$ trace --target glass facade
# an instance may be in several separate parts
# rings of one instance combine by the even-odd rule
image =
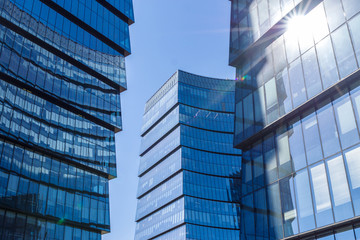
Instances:
[[[319,0],[315,1],[299,0],[232,0],[230,54],[230,65],[236,67],[235,114],[234,146],[244,151],[241,166],[241,186],[238,190],[240,195],[241,215],[240,239],[360,239],[358,227],[359,220],[358,177],[360,173],[359,117],[360,97],[359,53],[360,15],[360,2],[352,0]]]
[[[108,181],[116,176],[115,141],[115,132],[122,130],[120,99],[120,92],[126,90],[125,57],[130,53],[129,26],[134,20],[131,0],[114,1],[78,0],[71,1],[57,0],[0,0],[0,188],[0,239],[101,239],[101,235],[110,231],[109,210],[109,192]]]
[[[139,182],[138,189],[138,204],[136,216],[136,240],[151,239],[239,239],[240,233],[240,221],[239,217],[240,209],[239,195],[241,164],[241,150],[233,149],[235,81],[207,78],[191,74],[181,71],[177,71],[146,104],[143,122],[140,152]]]

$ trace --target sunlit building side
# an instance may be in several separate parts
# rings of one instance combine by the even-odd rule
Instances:
[[[235,127],[234,142],[235,147],[243,150],[242,166],[241,205],[241,239],[338,239],[360,239],[360,165],[360,140],[359,136],[360,118],[360,1],[354,0],[231,0],[230,65],[236,67]]]
[[[0,239],[101,239],[101,235],[110,231],[109,208],[109,193],[108,180],[116,177],[115,132],[122,130],[120,100],[120,92],[126,90],[125,57],[130,54],[129,26],[134,20],[131,0],[85,0],[0,0],[0,175]]]
[[[141,133],[141,140],[137,211],[136,216],[136,229],[135,240],[153,239],[160,240],[205,239],[209,240],[232,239],[239,239],[240,233],[239,217],[240,207],[239,202],[241,151],[233,147],[235,81],[210,78],[190,74],[179,70],[150,98],[146,104]]]

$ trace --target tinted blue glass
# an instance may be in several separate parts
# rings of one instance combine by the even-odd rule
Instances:
[[[317,112],[317,117],[318,121],[321,140],[324,154],[324,158],[334,154],[340,150],[339,138],[335,121],[334,116],[334,112],[332,106],[332,104],[327,101],[325,106],[319,106],[320,109]]]
[[[304,135],[305,149],[306,149],[307,161],[309,165],[318,161],[319,160],[323,158],[323,154],[322,152],[320,139],[318,125],[317,118],[315,114],[316,113],[314,113],[302,119],[302,126]]]
[[[307,99],[302,69],[300,58],[291,64],[289,69],[290,83],[292,92],[293,104],[294,108],[298,106],[302,103]]]
[[[315,214],[316,219],[317,227],[321,227],[333,223],[334,219],[333,216],[329,190],[326,173],[325,167],[324,163],[320,163],[310,168],[311,183]]]
[[[295,177],[294,178],[296,198],[297,200],[297,208],[298,212],[299,228],[300,232],[304,232],[312,229],[315,228],[315,223],[313,207],[311,196],[309,181],[308,172],[306,168],[305,170],[299,171]]]
[[[358,142],[359,140],[359,134],[357,129],[356,122],[351,101],[348,94],[345,94],[345,95],[334,101],[334,106],[337,123],[339,133],[342,146],[343,149],[348,147]]]
[[[360,214],[360,201],[359,203],[360,195],[360,181],[359,177],[358,170],[360,166],[358,159],[360,153],[360,149],[359,146],[357,146],[351,149],[350,149],[345,152],[344,157],[346,165],[348,177],[353,204],[356,216]]]
[[[239,202],[241,189],[241,151],[233,148],[234,108],[234,100],[235,82],[233,81],[202,77],[184,72],[178,71],[147,101],[143,118],[141,154],[139,172],[138,201],[136,219],[137,223],[135,239],[183,239],[187,238],[228,239],[240,239],[240,206]]]
[[[333,158],[326,161],[327,168],[331,194],[333,203],[333,208],[335,219],[335,221],[340,221],[354,216],[351,200],[350,193],[345,170],[344,164],[342,156],[337,157]]]
[[[336,56],[339,69],[340,76],[343,78],[345,77],[357,69],[357,65],[352,46],[349,34],[347,25],[346,24],[341,27],[335,31],[333,32],[332,36],[335,54]]]
[[[297,214],[294,189],[293,177],[287,177],[289,178],[282,179],[279,184],[280,184],[280,191],[281,205],[283,222],[284,230],[284,237],[293,236],[291,235],[297,234],[299,230],[297,220]]]

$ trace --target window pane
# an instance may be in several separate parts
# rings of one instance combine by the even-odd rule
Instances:
[[[337,123],[339,131],[340,138],[342,146],[343,149],[348,147],[359,142],[359,137],[357,128],[354,115],[353,108],[349,98],[349,97],[348,93],[342,97],[334,101],[334,105],[336,116]]]
[[[288,73],[287,68],[286,68],[276,76],[276,86],[278,93],[278,98],[280,115],[284,115],[292,110],[292,104],[290,88]]]
[[[245,133],[244,137],[248,137],[252,135],[253,133],[254,122],[253,107],[253,103],[252,94],[249,94],[244,100],[244,133]]]
[[[353,16],[360,11],[360,1],[356,0],[342,0],[343,5],[347,19],[349,19]]]
[[[288,136],[287,132],[282,131],[278,131],[276,139],[277,146],[277,150],[279,162],[279,178],[281,178],[288,175],[293,172],[292,171],[292,167],[290,159],[290,152],[289,145]]]
[[[306,166],[305,150],[304,149],[303,137],[301,125],[300,120],[296,121],[295,121],[289,125],[289,129],[288,132],[289,136],[290,152],[292,161],[294,166],[294,170],[296,171]]]
[[[311,168],[310,170],[312,182],[314,202],[315,202],[315,214],[316,218],[317,226],[318,227],[324,226],[333,222],[333,217],[331,207],[331,203],[329,189],[325,169],[324,162],[318,165]]]
[[[262,85],[261,87],[257,89],[254,93],[254,100],[255,116],[255,120],[256,124],[255,126],[257,131],[263,128],[266,124],[266,108],[265,103],[264,88]]]
[[[270,239],[279,239],[283,238],[282,225],[282,217],[281,212],[280,201],[279,184],[277,183],[271,185],[267,187],[267,195],[269,207],[269,212],[271,212],[271,214],[269,214],[269,225]]]
[[[322,86],[320,78],[319,69],[314,48],[312,48],[302,56],[303,67],[304,71],[304,76],[306,84],[307,94],[308,92],[308,98],[310,98],[316,95],[321,92],[322,88]]]
[[[265,84],[266,106],[267,104],[267,122],[268,124],[274,121],[278,118],[279,114],[278,113],[277,91],[276,90],[275,78],[272,78],[271,80],[266,83]]]
[[[285,238],[286,237],[299,233],[298,232],[297,217],[295,201],[294,186],[292,177],[287,177],[289,178],[282,179],[280,182],[281,208],[282,206],[283,216],[283,220]]]
[[[346,152],[345,151],[345,156],[348,172],[351,189],[352,198],[354,206],[355,213],[356,215],[360,215],[360,166],[360,147],[357,146],[357,147]]]
[[[327,165],[329,177],[329,181],[331,186],[331,193],[333,202],[333,206],[335,217],[335,221],[340,221],[348,218],[353,217],[353,213],[350,196],[348,183],[347,180],[343,160],[341,155],[337,157],[332,159],[327,160]]]
[[[324,106],[320,106],[318,111],[317,109],[317,114],[319,126],[320,134],[325,158],[326,157],[330,156],[340,151],[340,147],[338,134],[334,117],[334,113],[333,109],[332,104],[327,101]]]
[[[309,19],[310,17],[311,21],[312,26],[311,27],[315,42],[317,42],[329,34],[329,31],[326,17],[323,4],[321,2],[319,5],[312,10],[309,14]]]
[[[289,63],[290,63],[296,59],[298,56],[299,58],[299,49],[298,40],[296,34],[294,34],[290,32],[286,32],[284,35],[286,50],[287,58]]]
[[[336,236],[336,240],[355,240],[354,236],[354,232],[352,228],[353,227],[348,227],[348,228],[336,231],[335,238]]]
[[[265,173],[266,179],[266,183],[270,183],[278,179],[277,172],[277,165],[274,140],[274,136],[275,135],[271,134],[265,138],[263,143],[264,157],[265,166],[266,174]]]
[[[334,47],[336,58],[338,65],[341,78],[345,78],[346,76],[350,74],[357,69],[357,66],[349,34],[348,29],[346,24],[341,27],[332,33],[332,36]]]
[[[313,207],[310,190],[308,174],[307,169],[305,169],[297,173],[294,179],[295,179],[295,185],[297,201],[297,209],[299,220],[300,232],[304,232],[313,229],[315,226]]]
[[[330,31],[332,31],[342,24],[345,20],[344,14],[342,10],[342,5],[340,0],[324,0],[324,4],[327,17],[328,16],[327,20],[330,28]]]
[[[357,55],[358,63],[360,63],[360,27],[359,29],[360,23],[360,14],[359,14],[351,20],[348,24],[349,24],[350,32],[356,55]],[[357,3],[358,6],[359,4],[360,6],[360,1],[356,0],[352,0],[352,1]],[[357,4],[354,3],[352,3],[353,7]]]
[[[293,104],[294,108],[295,108],[306,101],[307,97],[306,96],[305,86],[304,84],[303,73],[301,64],[300,59],[295,60],[290,66],[289,71],[290,79],[291,91],[292,89]]]
[[[310,164],[314,163],[323,158],[320,140],[318,127],[317,120],[315,113],[313,113],[303,119],[302,122],[303,130],[304,134],[305,146],[308,164],[310,165]]]

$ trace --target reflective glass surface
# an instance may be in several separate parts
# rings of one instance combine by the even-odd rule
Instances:
[[[358,74],[359,60],[360,4],[353,0],[323,0],[317,1],[295,0],[260,0],[252,1],[232,0],[229,63],[236,68],[235,119],[234,146],[244,149],[241,167],[240,201],[241,205],[240,239],[327,239],[359,239],[358,228],[351,223],[359,214],[357,183],[359,155],[356,154],[359,147],[359,78]]]
[[[334,96],[316,104],[315,108],[303,113],[300,118],[297,117],[287,123],[286,128],[281,127],[252,145],[249,151],[244,152],[242,166],[241,202],[246,204],[246,208],[254,209],[249,212],[243,211],[241,220],[248,219],[248,224],[242,226],[241,231],[253,233],[252,225],[259,221],[257,215],[253,216],[250,212],[257,214],[257,195],[261,199],[261,191],[266,191],[268,199],[266,204],[258,205],[267,211],[273,211],[274,219],[269,219],[269,223],[262,221],[262,225],[269,225],[268,229],[262,230],[262,235],[275,234],[273,239],[280,239],[284,236],[290,236],[346,220],[359,215],[357,183],[359,155],[357,151],[360,147],[358,140],[359,131],[356,122],[357,110],[357,101],[351,101],[357,98],[360,87],[351,87],[341,97]],[[282,207],[270,205],[280,203]],[[274,187],[279,182],[281,188]],[[269,224],[273,224],[273,231]],[[278,226],[284,230],[277,230]],[[349,137],[345,134],[354,134]],[[346,125],[341,121],[347,121]],[[282,214],[282,220],[278,219]],[[279,200],[277,194],[281,195]]]
[[[284,18],[285,23],[282,30],[264,46],[260,46],[247,55],[249,46],[243,49],[246,60],[239,64],[233,64],[237,67],[236,108],[235,145],[239,143],[303,104],[308,100],[314,98],[324,90],[343,80],[359,68],[359,61],[358,26],[359,10],[356,3],[339,0],[335,1],[324,1],[313,5],[305,16],[299,17],[301,22],[300,30],[291,29],[294,15],[301,15],[298,8],[304,8],[304,6],[295,7],[297,3],[293,5],[292,1],[288,1],[290,8],[284,12],[283,5],[277,9],[284,13],[291,11],[293,12]],[[232,6],[243,9],[238,13],[238,17],[245,17],[247,8],[249,16],[256,15],[256,23],[252,19],[248,24],[256,27],[262,11],[252,10],[264,6],[257,1],[246,4],[233,1]],[[253,38],[255,43],[262,40],[261,31],[251,26],[253,36],[257,35],[260,39]],[[235,27],[234,28],[246,35],[244,29]],[[352,13],[348,8],[351,4],[355,5]],[[352,14],[345,15],[346,10]],[[237,41],[243,41],[240,36]],[[231,21],[237,23],[239,19]],[[273,23],[276,24],[279,18]]]
[[[0,157],[0,239],[100,239],[102,234],[110,231],[108,180],[116,177],[115,132],[122,130],[120,99],[120,92],[126,90],[125,58],[130,52],[128,25],[133,22],[132,4],[131,0],[124,0],[113,3],[78,0],[74,1],[0,0]]]
[[[139,172],[138,203],[136,218],[137,224],[135,239],[195,239],[207,236],[211,239],[238,239],[240,224],[240,212],[239,195],[241,163],[241,151],[233,148],[234,100],[235,82],[233,81],[202,77],[178,70],[153,96],[146,104],[143,122]]]

